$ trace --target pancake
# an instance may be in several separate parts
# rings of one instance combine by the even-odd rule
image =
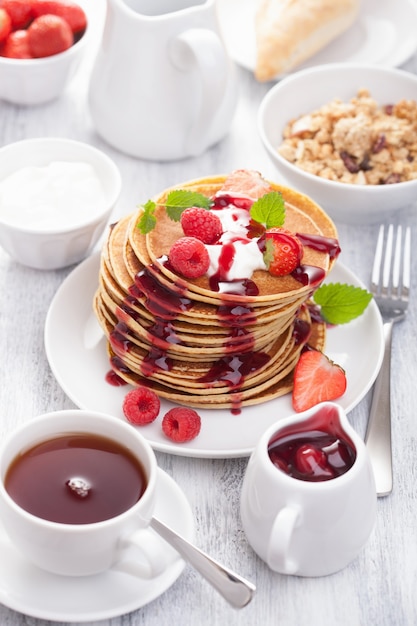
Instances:
[[[157,394],[174,402],[199,408],[236,408],[268,401],[291,391],[293,370],[303,349],[307,347],[324,351],[326,330],[324,323],[310,315],[310,297],[330,270],[336,257],[328,242],[337,242],[337,231],[331,219],[313,200],[289,188],[265,180],[256,172],[239,170],[228,176],[219,176],[189,181],[164,191],[153,198],[156,226],[147,233],[142,233],[139,224],[144,211],[143,206],[111,226],[102,250],[98,284],[93,304],[94,311],[108,341],[108,355],[111,368],[126,384],[150,386]],[[285,219],[283,227],[303,240],[302,280],[296,272],[282,276],[270,274],[262,260],[257,269],[236,279],[222,278],[218,285],[206,273],[196,278],[188,278],[175,271],[168,261],[172,244],[185,236],[180,221],[173,221],[166,210],[167,198],[173,190],[182,190],[203,194],[213,202],[220,199],[222,206],[215,209],[219,216],[225,205],[235,219],[248,219],[246,209],[242,214],[241,201],[250,205],[266,193],[279,192],[285,203]],[[256,240],[252,236],[242,243],[255,245],[256,254],[263,258]],[[222,246],[221,239],[213,245]]]

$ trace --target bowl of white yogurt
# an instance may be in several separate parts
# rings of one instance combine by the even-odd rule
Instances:
[[[79,262],[91,253],[107,225],[121,192],[121,175],[116,165],[108,155],[89,144],[64,138],[34,138],[13,143],[0,148],[0,245],[15,260],[24,265],[43,270],[59,269]]]

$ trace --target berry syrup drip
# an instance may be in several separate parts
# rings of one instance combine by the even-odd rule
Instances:
[[[305,320],[298,318],[297,317],[294,323],[293,334],[294,340],[296,345],[302,345],[307,343],[309,338],[311,334],[311,327],[310,323]]]
[[[247,375],[261,368],[269,361],[270,357],[266,353],[254,351],[236,355],[227,355],[216,362],[206,375],[200,378],[199,382],[210,386],[217,382],[225,382],[231,390],[239,390],[241,387]]]
[[[218,307],[218,317],[224,327],[230,326],[229,338],[224,345],[225,352],[235,352],[238,348],[242,353],[253,349],[254,343],[253,334],[248,327],[252,324],[256,323],[257,319],[256,315],[250,307],[238,304],[234,305],[225,304]]]
[[[304,481],[315,482],[331,480],[347,472],[354,464],[356,457],[356,451],[353,444],[344,432],[341,426],[336,409],[327,407],[321,409],[314,415],[303,423],[286,427],[274,438],[270,442],[268,446],[268,454],[273,464],[280,470],[292,477]]]
[[[209,278],[209,284],[212,291],[238,295],[241,296],[253,297],[259,295],[259,290],[255,282],[250,279],[245,279],[229,281],[227,280],[218,272]]]
[[[326,275],[325,270],[320,267],[309,265],[299,265],[291,274],[292,277],[303,285],[319,285],[324,279]]]
[[[311,248],[321,252],[328,253],[332,260],[338,257],[341,251],[338,240],[334,238],[329,238],[318,235],[300,233],[296,233],[297,237],[303,245]]]
[[[314,323],[322,323],[323,321],[320,308],[317,304],[310,302],[308,302],[307,306],[308,308],[311,320]]]
[[[213,198],[213,203],[211,207],[212,210],[220,210],[232,205],[238,208],[247,210],[249,211],[253,203],[253,199],[244,196],[240,197],[225,193],[226,194],[219,194]]]
[[[149,270],[146,268],[138,273],[135,278],[135,284],[138,294],[145,297],[145,306],[147,310],[158,318],[169,320],[177,318],[177,314],[190,309],[193,305],[192,301],[184,295],[184,288],[176,285],[176,290],[170,289],[158,282]],[[133,296],[136,290],[131,290]]]
[[[114,370],[110,370],[110,371],[106,373],[105,379],[107,383],[115,387],[123,386],[127,385],[127,382],[120,377]]]
[[[297,237],[303,245],[324,253],[327,253],[331,259],[337,258],[341,251],[338,240],[334,238],[329,238],[318,235],[296,233]],[[290,274],[303,285],[311,285],[316,286],[323,280],[326,274],[322,268],[309,265],[301,265]]]
[[[129,338],[129,330],[126,324],[122,321],[117,323],[114,327],[113,331],[109,334],[109,341],[112,348],[116,354],[122,354],[126,353],[130,350],[133,345],[132,341]]]
[[[144,306],[153,316],[155,321],[147,330],[149,340],[152,346],[148,353],[142,361],[141,368],[143,376],[149,376],[160,370],[167,371],[172,370],[173,364],[167,353],[171,345],[181,343],[172,324],[172,320],[176,319],[178,314],[191,308],[193,304],[191,300],[184,295],[185,287],[178,284],[174,285],[174,289],[169,289],[158,281],[156,277],[160,272],[156,266],[152,265],[137,274],[135,278],[135,284],[130,290],[130,294],[139,298],[145,298]]]
[[[116,385],[121,387],[121,384],[127,384],[116,372],[124,373],[130,376],[132,373],[130,369],[126,366],[120,357],[114,355],[110,357],[110,364],[112,368],[111,372],[107,373],[106,379],[107,381],[107,377],[114,378],[110,375],[113,374],[119,378],[123,382]],[[111,382],[110,380],[107,382]]]
[[[230,326],[234,328],[238,327],[245,328],[249,325],[255,324],[257,322],[257,318],[256,314],[251,307],[239,304],[226,304],[218,306],[218,316],[224,326]]]
[[[141,366],[141,371],[144,376],[149,376],[161,370],[166,371],[171,371],[173,365],[172,360],[167,356],[166,351],[156,347],[152,347],[148,353],[142,361]]]

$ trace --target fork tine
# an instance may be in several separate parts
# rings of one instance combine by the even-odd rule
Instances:
[[[376,293],[378,289],[380,278],[380,274],[382,258],[382,254],[384,238],[384,225],[381,225],[379,231],[375,253],[373,266],[371,278],[371,290]]]
[[[398,290],[400,282],[401,255],[402,249],[401,251],[402,243],[402,228],[400,224],[397,229],[395,248],[393,268],[392,279],[392,287],[394,291]]]
[[[371,279],[371,291],[377,296],[392,296],[399,299],[408,297],[410,287],[411,245],[411,232],[410,227],[406,227],[404,238],[402,226],[398,226],[394,234],[394,227],[391,223],[387,229],[386,238],[384,225],[380,226],[375,253]]]
[[[405,232],[404,253],[403,279],[403,295],[408,298],[410,287],[411,263],[411,228],[407,227]]]
[[[393,226],[391,223],[388,228],[387,238],[385,248],[385,254],[383,271],[382,290],[384,294],[388,293],[390,285],[390,275],[392,255],[393,241]]]

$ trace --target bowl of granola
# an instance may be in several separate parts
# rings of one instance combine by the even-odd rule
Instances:
[[[417,203],[417,76],[404,70],[349,63],[318,66],[297,72],[283,79],[268,91],[261,103],[258,115],[258,130],[267,153],[285,181],[320,204],[334,220],[346,223],[372,223],[382,221],[396,211]]]

